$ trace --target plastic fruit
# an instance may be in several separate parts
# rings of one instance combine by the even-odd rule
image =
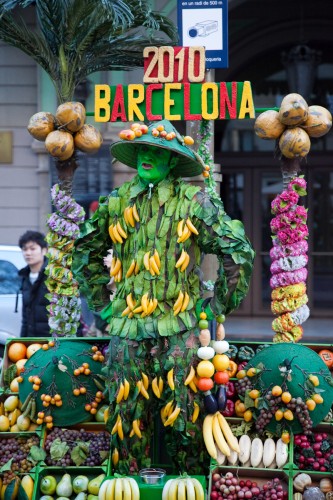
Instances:
[[[80,102],[67,102],[59,105],[56,111],[56,118],[60,125],[64,125],[66,129],[72,132],[76,132],[82,128],[85,122],[86,115],[85,108]]]
[[[71,476],[69,474],[65,473],[62,477],[59,483],[57,484],[56,489],[56,493],[59,497],[63,496],[65,497],[69,497],[72,495],[73,489],[71,480]]]
[[[40,141],[44,141],[49,133],[53,131],[55,127],[55,117],[51,113],[47,112],[38,112],[31,117],[28,124],[27,128],[30,134],[36,139]]]
[[[213,359],[212,361],[214,366],[216,370],[221,371],[227,370],[229,366],[229,357],[225,354],[216,354]]]
[[[315,387],[319,386],[319,380],[317,376],[315,375],[311,375],[310,374],[309,379]]]
[[[23,343],[18,342],[14,342],[9,346],[8,351],[8,356],[9,360],[15,363],[17,361],[21,359],[26,358],[26,354],[27,348]]]
[[[17,425],[20,431],[25,431],[29,430],[31,422],[29,417],[27,417],[22,414],[22,415],[19,416],[17,420]]]
[[[44,494],[48,495],[52,495],[54,494],[56,490],[57,482],[55,477],[51,475],[48,475],[42,478],[40,485],[40,491]]]
[[[280,386],[277,385],[272,388],[272,395],[277,397],[278,395],[279,397],[282,393],[283,392],[281,386]]]
[[[18,377],[15,377],[10,384],[10,391],[13,392],[19,392],[19,386]]]
[[[285,403],[289,403],[291,401],[292,397],[292,396],[289,392],[285,391],[286,392],[283,392],[281,396],[281,400]]]
[[[198,365],[196,371],[197,369],[197,374],[199,377],[203,377],[208,378],[213,376],[215,369],[214,371],[214,366],[211,361],[206,360],[202,360]]]
[[[10,412],[14,411],[18,406],[19,402],[19,400],[18,396],[14,395],[13,396],[9,396],[4,402],[4,407],[5,411]]]
[[[15,363],[17,367],[17,375],[18,375],[24,371],[24,366],[27,360],[27,359],[24,358],[19,360]]]
[[[38,343],[36,343],[29,345],[27,348],[27,357],[28,359],[36,352],[40,349],[42,348],[42,344]]]
[[[197,379],[196,385],[200,391],[207,391],[212,389],[214,385],[214,383],[212,379],[208,378],[202,378],[204,377]]]
[[[7,416],[3,415],[1,415],[0,418],[0,432],[5,432],[9,430],[10,426],[10,422]]]
[[[105,412],[108,408],[108,405],[102,405],[98,410],[95,416],[95,420],[98,422],[104,422],[104,418]]]
[[[98,495],[99,489],[103,480],[104,480],[105,476],[105,474],[102,474],[89,481],[88,486],[88,492],[95,495]]]
[[[222,385],[226,385],[229,381],[229,373],[226,371],[217,371],[214,375],[214,381],[218,384]]]
[[[76,476],[73,481],[73,489],[74,493],[78,494],[78,493],[87,491],[89,481],[88,477],[83,475],[78,475],[80,476]]]

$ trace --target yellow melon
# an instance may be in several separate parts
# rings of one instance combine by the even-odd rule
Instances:
[[[74,144],[76,148],[83,152],[88,153],[96,153],[99,149],[103,141],[102,135],[96,128],[89,124],[85,124],[74,136]]]
[[[263,139],[277,139],[282,134],[286,127],[285,125],[280,122],[279,117],[279,113],[274,110],[266,110],[257,117],[254,124],[254,128],[256,135]]]
[[[79,102],[67,102],[62,104],[57,108],[56,115],[56,119],[59,124],[64,127],[69,131],[74,133],[81,129],[85,122],[86,114],[85,107]]]
[[[292,159],[297,157],[301,158],[306,156],[310,150],[311,144],[309,136],[306,131],[299,127],[293,127],[295,128],[286,129],[281,136],[279,142],[279,147],[283,155],[288,158]]]
[[[330,112],[326,108],[317,105],[309,106],[309,112],[307,120],[300,126],[305,129],[309,136],[317,138],[325,135],[329,131],[332,126],[332,116]]]
[[[308,105],[303,97],[299,94],[295,93],[291,93],[284,97],[281,103],[279,114],[279,120],[284,124],[290,126],[295,126],[305,122],[308,116]]]
[[[40,141],[44,141],[49,133],[55,129],[55,117],[51,113],[47,112],[38,112],[31,117],[28,124],[27,128],[30,134],[36,139]]]
[[[62,161],[69,159],[74,153],[74,143],[73,136],[68,132],[61,130],[57,130],[50,133],[47,137],[45,141],[45,146],[48,152],[53,156],[57,158]]]

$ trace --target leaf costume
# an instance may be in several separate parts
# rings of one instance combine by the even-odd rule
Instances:
[[[112,192],[108,197],[101,197],[97,212],[83,225],[74,256],[73,269],[81,290],[92,308],[99,310],[108,323],[108,331],[111,336],[108,375],[110,410],[109,429],[115,431],[112,435],[113,444],[120,452],[120,461],[114,466],[122,473],[132,472],[150,464],[148,454],[152,436],[152,428],[156,414],[160,413],[164,421],[163,409],[169,401],[174,410],[180,408],[179,414],[166,438],[177,469],[200,473],[206,459],[197,425],[190,422],[194,401],[201,405],[198,395],[184,384],[190,366],[194,364],[199,343],[196,309],[203,294],[201,265],[203,254],[215,254],[219,263],[218,275],[209,307],[215,315],[228,313],[237,308],[247,292],[253,264],[254,252],[240,221],[233,220],[226,214],[221,200],[182,180],[176,168],[169,175],[155,185],[145,183],[139,175]],[[113,248],[113,257],[121,262],[121,273],[114,296],[110,296],[109,277],[102,259]],[[147,391],[140,391],[140,381],[144,382],[146,373],[150,380],[157,378],[161,386],[160,399],[147,385]],[[179,236],[179,226],[191,220],[195,232],[183,242]],[[109,228],[119,224],[126,236],[115,242],[110,238]],[[117,397],[125,380],[131,384],[128,399],[117,402]],[[151,314],[146,314],[142,307],[144,295],[150,301],[157,300],[157,305]],[[126,216],[126,209],[135,206],[139,218],[132,227]],[[175,311],[175,304],[181,293],[190,299],[179,311]],[[146,264],[158,252],[159,268],[155,273]],[[183,251],[189,255],[189,265],[176,267]],[[139,421],[143,431],[141,438],[133,432],[133,421]],[[173,369],[174,387],[167,384],[167,373]],[[203,167],[190,149],[194,158],[193,163]],[[130,272],[135,260],[136,272]],[[122,430],[117,424],[120,415]],[[132,308],[127,305],[131,296]],[[194,451],[193,438],[197,444]]]

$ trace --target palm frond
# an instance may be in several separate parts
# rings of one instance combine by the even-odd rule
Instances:
[[[54,54],[58,54],[58,49],[59,45],[63,44],[63,40],[66,30],[67,18],[66,14],[70,1],[71,0],[36,0],[36,7],[38,26],[43,34],[45,39],[50,46],[51,49]]]
[[[23,7],[23,8],[27,7],[32,4],[36,0],[0,0],[0,17],[1,19],[2,15],[17,7]]]

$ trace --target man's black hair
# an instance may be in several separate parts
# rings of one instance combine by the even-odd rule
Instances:
[[[47,248],[47,244],[45,240],[45,235],[37,231],[28,230],[21,236],[18,243],[21,249],[29,242],[33,242],[37,244],[42,248]]]

